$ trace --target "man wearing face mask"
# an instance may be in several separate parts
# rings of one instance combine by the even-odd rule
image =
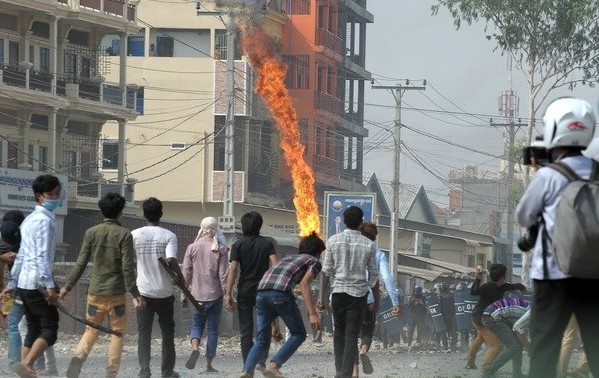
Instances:
[[[57,298],[57,292],[53,274],[55,255],[55,219],[54,210],[63,204],[60,198],[61,186],[59,179],[52,175],[45,174],[37,177],[34,181],[32,187],[37,204],[34,210],[24,221],[21,226],[21,240],[20,249],[11,272],[11,276],[7,286],[2,292],[2,296],[14,295],[16,291],[23,301],[27,323],[27,335],[23,343],[22,360],[13,364],[12,369],[21,377],[36,377],[33,367],[34,361],[43,354],[45,350],[56,342],[59,319],[58,311],[54,304]],[[47,292],[47,296],[38,291],[38,287],[43,287]]]

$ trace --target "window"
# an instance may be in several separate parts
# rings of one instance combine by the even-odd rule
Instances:
[[[299,55],[297,56],[285,56],[283,57],[286,62],[288,66],[288,69],[286,77],[287,85],[289,89],[309,89],[309,78],[310,74],[309,65],[309,55]]]
[[[318,155],[322,155],[321,151],[323,150],[323,136],[324,132],[323,128],[317,126],[316,129],[316,139],[315,154]]]
[[[62,173],[68,176],[69,179],[77,177],[76,171],[77,163],[76,159],[77,159],[77,151],[70,151],[66,150],[68,151],[64,151],[62,169]]]
[[[173,55],[174,45],[174,41],[173,37],[168,37],[161,36],[157,37],[157,56],[160,57],[172,57]]]
[[[327,130],[325,136],[326,134],[325,145],[325,156],[331,158],[332,158],[333,154],[334,140],[334,136],[332,132],[328,130]]]
[[[77,57],[75,54],[71,53],[66,53],[65,51],[64,56],[64,71],[65,77],[70,83],[74,82],[77,77]]]
[[[81,76],[85,78],[90,78],[91,76],[91,60],[88,58],[82,58],[81,65]]]
[[[38,21],[34,21],[32,24],[31,29],[33,35],[46,38],[49,38],[50,32],[49,24]]]
[[[130,36],[127,40],[127,48],[129,56],[134,56],[141,57],[145,56],[145,36]],[[150,54],[150,56],[155,56],[155,50],[153,54],[154,55]]]
[[[32,144],[28,145],[28,154],[27,159],[28,157],[28,164],[33,167],[34,161],[34,145],[30,145]]]
[[[302,144],[305,148],[306,146],[305,153],[307,153],[307,146],[309,138],[308,139],[309,127],[308,122],[309,124],[309,122],[307,118],[302,118],[299,120],[300,134],[300,140]]]
[[[89,46],[89,42],[90,36],[88,32],[86,32],[74,29],[71,29],[68,34],[67,40],[68,39],[70,43],[82,46]]]
[[[48,151],[47,147],[43,146],[39,146],[39,156],[38,160],[39,162],[39,171],[43,171],[41,172],[47,171],[47,165]]]
[[[171,145],[171,150],[183,150],[187,149],[187,144],[183,142],[172,142]]]
[[[19,62],[19,43],[14,41],[9,41],[9,54],[8,58],[9,62],[8,63],[10,66],[17,67]]]
[[[48,48],[40,47],[39,53],[40,71],[48,73],[50,70],[50,51]]]
[[[310,0],[289,0],[290,4],[286,1],[281,2],[281,8],[284,13],[293,14],[299,14],[306,15],[310,14],[311,2]]]
[[[37,130],[48,130],[49,120],[49,119],[48,115],[34,114],[31,115],[30,122],[31,128]]]
[[[0,13],[0,28],[12,30],[14,31],[18,31],[18,17],[13,15],[6,14]]]
[[[15,169],[17,168],[18,156],[18,147],[16,143],[8,141],[7,158],[7,162],[6,167],[11,169]]]
[[[102,169],[109,170],[118,170],[118,140],[105,139],[102,143],[102,152],[101,156],[102,158],[101,165]]]

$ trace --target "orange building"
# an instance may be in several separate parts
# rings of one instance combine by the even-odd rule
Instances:
[[[281,0],[280,8],[287,16],[287,23],[284,29],[281,44],[282,58],[288,63],[287,84],[294,101],[300,122],[300,130],[302,141],[306,147],[306,160],[314,169],[318,195],[325,190],[362,190],[363,139],[368,136],[368,130],[364,126],[364,83],[372,77],[365,69],[366,33],[366,24],[373,22],[374,18],[366,9],[366,0]],[[287,180],[288,170],[281,170],[281,177]]]

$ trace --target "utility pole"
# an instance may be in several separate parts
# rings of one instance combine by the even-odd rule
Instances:
[[[400,170],[401,146],[401,112],[402,98],[405,91],[410,90],[426,90],[426,80],[423,79],[422,86],[412,86],[407,79],[405,85],[397,84],[394,86],[377,86],[373,85],[371,89],[383,89],[391,92],[396,102],[396,115],[394,131],[394,149],[393,172],[393,179],[391,184],[393,192],[393,203],[390,224],[389,262],[393,279],[395,282],[397,267],[397,253],[396,249],[397,233],[397,227],[399,207]]]
[[[496,127],[507,127],[507,146],[505,156],[507,164],[507,186],[508,190],[506,203],[507,209],[507,238],[509,242],[507,251],[510,269],[512,266],[513,260],[514,228],[514,214],[515,200],[510,194],[510,189],[514,184],[514,164],[516,163],[512,158],[517,130],[524,125],[519,118],[517,124],[514,120],[519,112],[519,98],[513,89],[512,80],[512,65],[511,58],[508,56],[507,67],[509,74],[508,85],[509,89],[503,91],[498,100],[499,104],[498,108],[499,112],[507,121],[506,123],[495,123],[491,118],[490,125]]]
[[[225,131],[225,163],[224,167],[225,173],[225,182],[223,204],[223,214],[218,223],[224,232],[235,233],[234,198],[234,144],[235,122],[235,75],[234,71],[235,45],[235,35],[236,31],[233,14],[230,14],[226,23],[227,33],[227,89],[226,93],[227,99],[227,107]]]
[[[242,5],[239,1],[230,0],[228,1],[222,1],[216,5],[223,7],[227,7],[226,11],[221,10],[213,11],[202,11],[200,2],[197,2],[196,9],[197,15],[209,15],[218,17],[224,25],[227,31],[226,62],[227,75],[226,96],[227,100],[225,126],[225,151],[224,174],[225,181],[223,192],[223,215],[218,217],[220,229],[225,233],[235,233],[235,227],[234,202],[235,176],[234,163],[235,119],[235,55],[236,13]],[[226,15],[226,20],[221,16]]]

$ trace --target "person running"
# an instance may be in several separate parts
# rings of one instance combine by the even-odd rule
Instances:
[[[211,364],[216,354],[220,321],[223,305],[223,297],[227,287],[228,261],[228,246],[219,243],[218,236],[219,229],[217,220],[213,217],[207,217],[202,220],[200,231],[194,242],[187,247],[183,263],[183,273],[185,285],[190,288],[191,293],[204,310],[200,312],[194,307],[193,321],[190,333],[192,351],[185,368],[194,369],[199,355],[199,346],[205,329],[207,334],[206,351],[206,359],[205,372],[218,372]],[[186,297],[182,297],[182,304],[185,308],[188,304]]]
[[[299,284],[312,327],[320,329],[321,324],[312,300],[310,285],[321,269],[320,257],[325,248],[324,242],[315,233],[300,240],[299,249],[299,254],[285,257],[272,266],[265,274],[259,283],[256,301],[258,332],[256,341],[250,351],[240,378],[246,378],[253,377],[254,370],[258,362],[270,347],[271,333],[271,324],[278,316],[282,319],[290,332],[290,336],[273,357],[263,373],[266,377],[283,377],[280,368],[297,350],[306,338],[306,330],[293,291],[294,285]]]
[[[156,198],[150,197],[142,202],[143,214],[149,225],[131,231],[137,259],[137,287],[146,304],[145,308],[137,310],[138,350],[138,358],[140,367],[139,378],[147,378],[151,376],[150,366],[152,335],[154,316],[157,315],[162,337],[162,351],[161,376],[177,378],[179,374],[173,370],[175,365],[176,357],[174,335],[175,337],[173,280],[166,270],[161,265],[158,259],[160,257],[164,258],[169,266],[179,277],[179,282],[183,282],[183,277],[177,261],[177,238],[174,233],[160,226],[160,220],[163,214],[162,202]]]
[[[487,329],[482,322],[482,316],[485,308],[494,302],[501,299],[506,292],[514,290],[526,291],[526,287],[520,283],[514,284],[506,282],[507,267],[502,264],[492,264],[489,270],[490,277],[492,282],[482,283],[483,275],[482,270],[477,270],[474,283],[471,289],[471,295],[480,295],[479,300],[473,311],[472,317],[472,321],[475,328],[483,337],[489,348],[486,354],[485,359],[481,368],[483,373],[494,359],[498,356],[502,349],[502,344],[495,334]],[[475,361],[468,360],[469,365]]]
[[[88,262],[93,261],[88,291],[87,302],[86,320],[96,324],[100,324],[107,315],[112,330],[124,333],[127,319],[126,308],[126,290],[134,296],[134,304],[137,309],[144,309],[146,304],[144,297],[140,295],[136,282],[135,263],[135,251],[131,232],[120,224],[118,220],[121,215],[126,203],[124,197],[116,193],[108,193],[100,199],[98,205],[105,219],[101,224],[91,227],[85,232],[80,254],[74,267],[69,274],[66,284],[60,291],[60,298],[64,299],[76,284],[86,269]],[[87,326],[67,369],[67,378],[78,378],[83,365],[99,336],[99,331],[91,327]],[[108,365],[105,372],[107,378],[116,377],[120,366],[123,346],[123,338],[112,334],[108,354]]]
[[[343,378],[352,377],[355,359],[358,354],[357,340],[360,332],[364,313],[367,309],[367,297],[371,288],[375,299],[370,309],[374,313],[378,313],[379,301],[378,268],[376,262],[376,245],[359,231],[364,217],[362,209],[356,206],[350,206],[344,212],[343,216],[346,229],[341,232],[330,237],[328,241],[323,262],[323,287],[327,289],[330,281],[332,289],[331,301],[334,325],[334,349],[336,376]]]
[[[260,235],[260,230],[263,223],[263,218],[258,212],[252,211],[242,215],[241,221],[243,236],[232,244],[225,297],[226,311],[233,311],[233,300],[232,293],[238,270],[240,271],[237,286],[237,307],[241,340],[240,345],[244,364],[253,345],[254,319],[253,314],[256,302],[257,286],[269,267],[278,261],[273,241]],[[260,370],[264,370],[267,351],[258,363]]]
[[[497,336],[503,346],[502,350],[483,372],[482,378],[492,378],[498,370],[504,365],[511,360],[512,362],[512,377],[517,378],[522,378],[522,357],[523,345],[513,330],[514,325],[526,312],[530,307],[530,301],[523,298],[520,291],[506,292],[505,298],[494,302],[485,308],[481,317],[484,327]]]
[[[37,204],[34,210],[23,222],[20,227],[21,237],[20,249],[11,271],[11,276],[7,286],[2,292],[3,296],[10,295],[14,298],[15,293],[23,302],[25,316],[27,320],[27,335],[23,343],[22,357],[21,362],[15,362],[12,367],[14,372],[21,377],[36,377],[33,366],[34,362],[42,355],[45,350],[56,342],[59,323],[58,309],[53,305],[57,299],[57,290],[53,274],[55,255],[55,217],[54,210],[62,205],[61,195],[61,183],[56,176],[45,174],[37,177],[34,181],[32,187],[35,199]],[[43,288],[45,294],[38,289]]]
[[[361,341],[359,353],[359,358],[362,365],[362,369],[365,374],[371,374],[373,371],[373,367],[368,355],[372,342],[377,313],[372,312],[374,301],[374,296],[371,289],[368,295],[367,303],[369,308],[364,314],[361,331]],[[392,304],[392,308],[391,315],[398,316],[400,312],[399,304],[399,300],[396,287],[389,266],[386,255],[378,248],[376,250],[376,262],[378,269],[380,279],[384,284]],[[372,222],[363,222],[360,229],[362,234],[374,242],[378,234],[378,229],[376,224]],[[358,375],[357,364],[354,368],[354,376]]]

